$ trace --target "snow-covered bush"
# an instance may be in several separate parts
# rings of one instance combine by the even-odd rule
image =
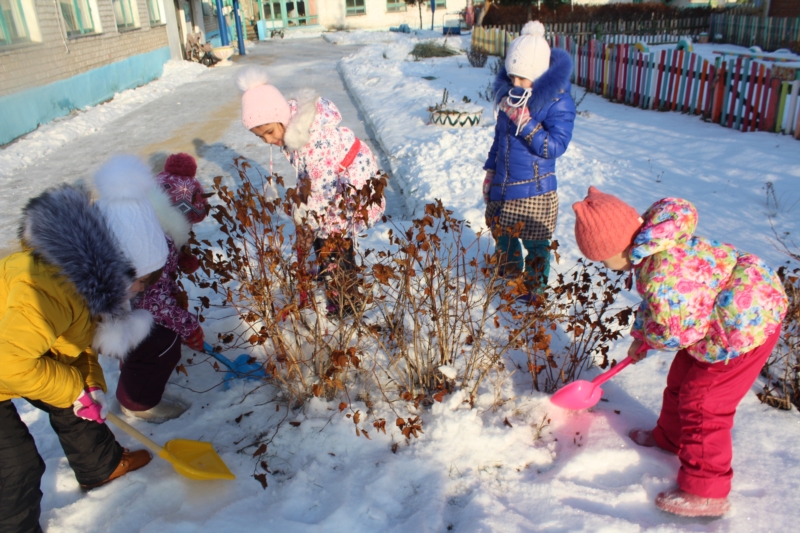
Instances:
[[[609,343],[620,337],[627,327],[631,309],[613,307],[622,279],[581,263],[559,275],[535,306],[518,302],[518,297],[528,292],[523,273],[510,280],[501,277],[499,260],[490,250],[491,240],[474,233],[466,222],[456,219],[440,201],[426,205],[423,217],[407,222],[384,221],[385,248],[359,251],[354,276],[335,269],[325,284],[314,274],[321,266],[297,259],[294,226],[290,219],[294,190],[287,189],[284,200],[274,192],[283,184],[280,176],[260,176],[254,182],[248,174],[254,172],[246,161],[237,158],[238,186],[226,185],[221,176],[214,180],[213,192],[219,201],[210,214],[219,224],[222,237],[215,243],[192,241],[202,266],[190,279],[211,294],[201,298],[202,314],[221,316],[225,308],[235,313],[235,326],[219,334],[219,343],[224,350],[245,349],[266,368],[270,381],[293,406],[312,398],[340,399],[345,407],[358,398],[371,409],[377,400],[393,411],[407,438],[422,431],[418,417],[404,418],[398,407],[408,403],[416,409],[440,400],[455,390],[463,390],[470,402],[513,368],[528,369],[535,389],[550,393],[596,363],[605,368]],[[381,177],[354,194],[355,205],[335,207],[356,211],[379,199],[385,182]],[[326,251],[340,251],[349,245],[345,240],[329,238]],[[325,298],[337,303],[334,316],[326,309]],[[486,380],[494,373],[499,379]]]

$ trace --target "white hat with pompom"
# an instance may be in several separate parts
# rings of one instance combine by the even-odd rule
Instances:
[[[158,186],[151,171],[143,161],[132,155],[120,155],[112,158],[101,167],[94,176],[94,183],[99,196],[95,204],[104,215],[109,228],[117,240],[122,252],[135,268],[137,278],[152,273],[164,267],[168,256],[168,247],[166,238],[154,209],[148,198],[148,192]]]
[[[244,93],[242,97],[242,121],[245,128],[249,129],[271,123],[280,123],[284,126],[288,125],[291,115],[289,104],[277,88],[269,84],[269,78],[265,68],[252,66],[242,69],[237,76],[236,82],[240,90]]]
[[[509,76],[513,75],[533,81],[539,78],[550,66],[550,48],[545,38],[545,27],[540,21],[530,21],[523,27],[519,37],[510,43],[505,62],[506,70]]]

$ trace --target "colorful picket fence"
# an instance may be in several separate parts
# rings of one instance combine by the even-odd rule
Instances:
[[[585,45],[578,45],[570,36],[550,36],[551,46],[562,48],[572,55],[574,66],[572,82],[576,85],[614,101],[644,109],[679,112],[700,116],[705,120],[742,131],[759,131],[782,132],[800,138],[800,97],[800,69],[773,65],[742,56],[724,61],[720,56],[712,62],[694,53],[675,49],[644,53],[634,44],[614,44],[591,40]],[[493,35],[494,43],[503,43],[503,53],[513,34],[508,37]],[[473,46],[481,45],[473,40]]]
[[[748,47],[758,45],[764,50],[772,50],[788,47],[792,45],[800,46],[800,18],[788,18],[747,16],[731,14],[712,14],[710,18],[710,37],[716,41]]]

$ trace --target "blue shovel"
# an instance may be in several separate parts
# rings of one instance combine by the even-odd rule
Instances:
[[[240,354],[233,362],[218,352],[208,343],[204,341],[204,352],[213,357],[229,369],[224,378],[225,384],[225,388],[228,389],[230,385],[230,381],[234,379],[240,379],[260,381],[267,378],[266,370],[257,363],[249,363],[251,357],[247,354]]]

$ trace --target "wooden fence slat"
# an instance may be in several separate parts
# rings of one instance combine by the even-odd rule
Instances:
[[[752,59],[748,58],[743,63],[741,70],[740,82],[735,84],[735,93],[733,98],[735,102],[734,118],[733,129],[739,129],[741,124],[746,85],[748,72]]]
[[[750,117],[753,105],[752,104],[756,86],[758,68],[758,64],[755,62],[751,62],[751,72],[747,90],[747,95],[744,101],[744,108],[741,126],[741,132],[747,132],[751,119]],[[753,122],[755,122],[755,118],[752,118]]]
[[[789,88],[789,84],[790,83],[786,82],[781,83],[780,93],[777,111],[775,119],[775,126],[774,130],[777,134],[781,131],[783,123],[783,117],[785,112],[786,102],[788,94]]]

